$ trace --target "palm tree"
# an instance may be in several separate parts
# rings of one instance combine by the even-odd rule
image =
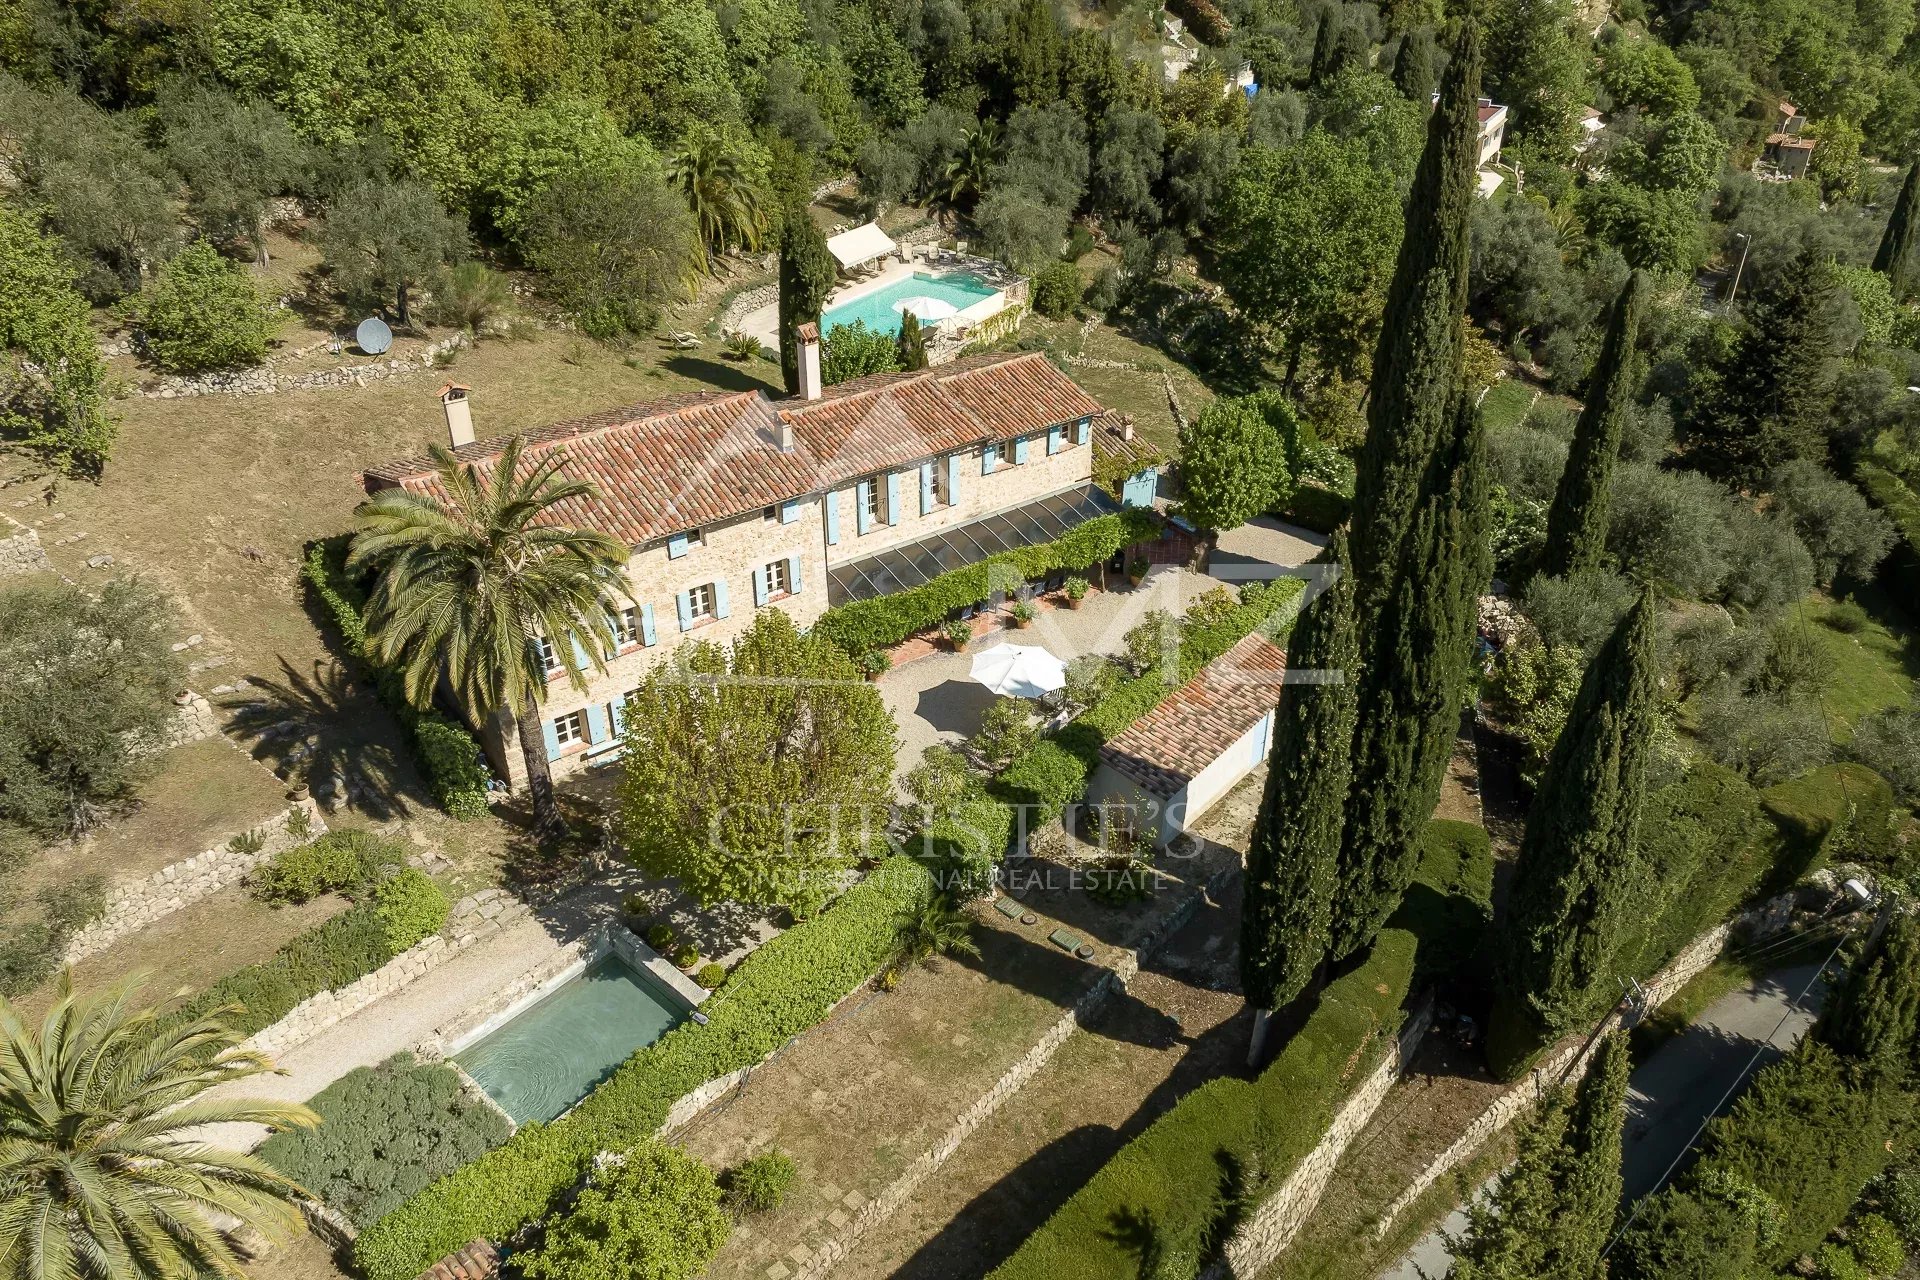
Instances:
[[[289,1202],[308,1197],[303,1189],[252,1156],[207,1147],[195,1134],[205,1126],[234,1123],[311,1128],[320,1118],[303,1105],[204,1097],[209,1089],[273,1070],[264,1055],[237,1047],[242,1037],[223,1020],[227,1008],[187,1021],[132,1003],[145,978],[134,975],[88,998],[75,997],[69,970],[37,1031],[5,998],[0,998],[0,1274],[16,1280],[171,1280],[188,1276],[239,1277],[245,1237],[264,1226],[298,1222]]]
[[[977,196],[984,188],[998,151],[999,129],[996,120],[987,117],[977,127],[964,131],[961,149],[946,166],[942,194],[948,204],[957,206],[970,196]]]
[[[740,163],[721,138],[710,135],[687,144],[671,161],[667,172],[672,183],[681,190],[698,223],[702,268],[708,268],[712,256],[735,245],[757,250],[768,219],[757,192]]]
[[[903,968],[918,964],[930,964],[934,957],[951,954],[979,958],[981,951],[972,936],[974,922],[971,916],[946,895],[937,893],[916,906],[901,911],[896,919],[894,968]]]
[[[567,457],[558,449],[521,472],[521,438],[514,437],[486,473],[434,445],[440,498],[390,487],[361,505],[347,563],[349,569],[375,568],[379,574],[365,613],[374,660],[400,668],[409,702],[426,708],[444,672],[458,698],[477,716],[511,707],[526,767],[537,836],[548,839],[563,833],[540,726],[539,704],[547,684],[549,652],[576,688],[585,690],[585,665],[604,672],[604,655],[616,645],[610,614],[628,590],[623,570],[630,548],[607,534],[560,523],[556,509],[598,499],[594,483],[559,478]]]

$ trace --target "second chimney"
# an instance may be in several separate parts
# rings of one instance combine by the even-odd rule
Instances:
[[[442,386],[437,393],[443,407],[451,446],[457,448],[475,441],[469,398],[470,387],[451,382]]]
[[[806,322],[797,326],[795,330],[798,369],[799,397],[805,400],[816,400],[821,398],[823,387],[821,369],[821,346],[818,325],[812,322]]]

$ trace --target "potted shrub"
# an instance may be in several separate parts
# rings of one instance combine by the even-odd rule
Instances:
[[[1081,607],[1090,589],[1090,583],[1085,577],[1071,576],[1065,580],[1063,591],[1070,608],[1077,610]]]
[[[889,653],[880,649],[871,649],[859,655],[855,660],[856,665],[868,681],[875,681],[891,667],[892,661]]]
[[[663,922],[654,925],[647,929],[644,940],[657,952],[666,953],[672,949],[678,938],[677,933],[671,925]]]
[[[704,989],[715,990],[723,984],[727,976],[726,967],[718,962],[709,962],[700,968],[694,980]]]
[[[947,622],[941,629],[943,637],[956,653],[963,651],[973,638],[973,625],[969,620],[957,619]]]
[[[696,946],[688,943],[682,945],[673,952],[672,959],[674,964],[684,971],[691,972],[701,963],[701,954]]]
[[[1149,563],[1143,556],[1129,563],[1127,567],[1127,575],[1131,585],[1137,587],[1143,582],[1147,575],[1150,567]]]
[[[1025,629],[1032,623],[1037,616],[1038,610],[1030,600],[1021,599],[1014,602],[1009,611],[1010,616],[1016,629]]]

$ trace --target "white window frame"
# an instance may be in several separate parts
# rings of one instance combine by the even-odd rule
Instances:
[[[563,669],[563,664],[557,647],[549,637],[539,634],[535,639],[544,670],[549,676],[560,673]]]
[[[614,610],[612,621],[618,647],[622,648],[640,644],[642,639],[640,606],[635,605]]]
[[[950,478],[948,474],[948,461],[943,457],[937,457],[931,462],[932,476],[932,494],[935,507],[946,507],[954,505],[950,489]]]
[[[866,509],[868,532],[885,526],[885,475],[877,474],[866,481]]]
[[[555,733],[556,744],[562,749],[575,745],[584,745],[586,741],[586,714],[584,708],[554,716],[552,723]]]
[[[688,610],[689,618],[695,625],[716,620],[717,593],[712,582],[703,582],[687,588]]]
[[[789,558],[781,557],[767,563],[762,570],[766,593],[769,600],[791,595],[792,590],[789,572]]]

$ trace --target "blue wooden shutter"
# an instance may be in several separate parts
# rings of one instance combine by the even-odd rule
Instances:
[[[586,715],[589,744],[598,744],[606,741],[609,736],[605,710],[600,704],[590,704],[586,709]]]
[[[624,730],[624,710],[626,699],[625,695],[620,695],[607,704],[613,736],[619,737]]]
[[[823,505],[826,543],[836,546],[839,541],[838,492],[828,491],[823,497]]]
[[[953,454],[948,456],[946,460],[947,472],[947,500],[950,505],[958,506],[960,491],[960,454]]]
[[[871,526],[871,518],[869,514],[869,503],[872,484],[871,480],[861,480],[856,487],[856,525],[858,533],[863,535],[867,533]]]
[[[797,595],[803,590],[802,567],[801,557],[797,554],[787,557],[789,586],[790,594]]]
[[[1086,445],[1090,438],[1091,418],[1082,418],[1075,423],[1074,430],[1074,442],[1078,445]]]
[[[764,568],[756,568],[752,570],[752,583],[755,606],[759,607],[766,603],[768,593],[766,588]]]
[[[669,559],[675,559],[687,556],[689,549],[689,539],[687,534],[683,533],[670,536],[668,540],[667,548]]]
[[[684,590],[677,593],[677,601],[679,626],[682,632],[690,630],[693,625],[693,619],[690,593]]]
[[[642,643],[647,646],[654,646],[657,642],[657,634],[655,624],[653,607],[650,602],[640,605],[641,633]]]
[[[730,615],[727,585],[725,578],[718,578],[712,584],[715,603],[715,616],[719,619],[727,619]]]
[[[797,498],[783,503],[780,509],[780,523],[785,524],[793,523],[799,519],[801,503]]]
[[[575,661],[581,668],[591,668],[589,653],[576,635],[571,641]]]
[[[1047,452],[1050,456],[1060,451],[1065,445],[1065,427],[1056,425],[1049,428],[1047,440]]]
[[[935,505],[934,482],[934,461],[921,463],[920,476],[921,515],[931,514]]]
[[[996,445],[991,442],[982,446],[982,475],[990,475],[994,471],[996,460]]]
[[[1016,465],[1025,464],[1028,459],[1028,438],[1023,436],[1015,439],[1013,443],[1014,447],[1013,457]]]
[[[886,488],[885,522],[890,526],[899,524],[900,518],[899,472],[888,472],[885,478]]]
[[[557,732],[554,723],[550,718],[542,722],[542,729],[547,757],[549,761],[558,759],[561,753]]]

